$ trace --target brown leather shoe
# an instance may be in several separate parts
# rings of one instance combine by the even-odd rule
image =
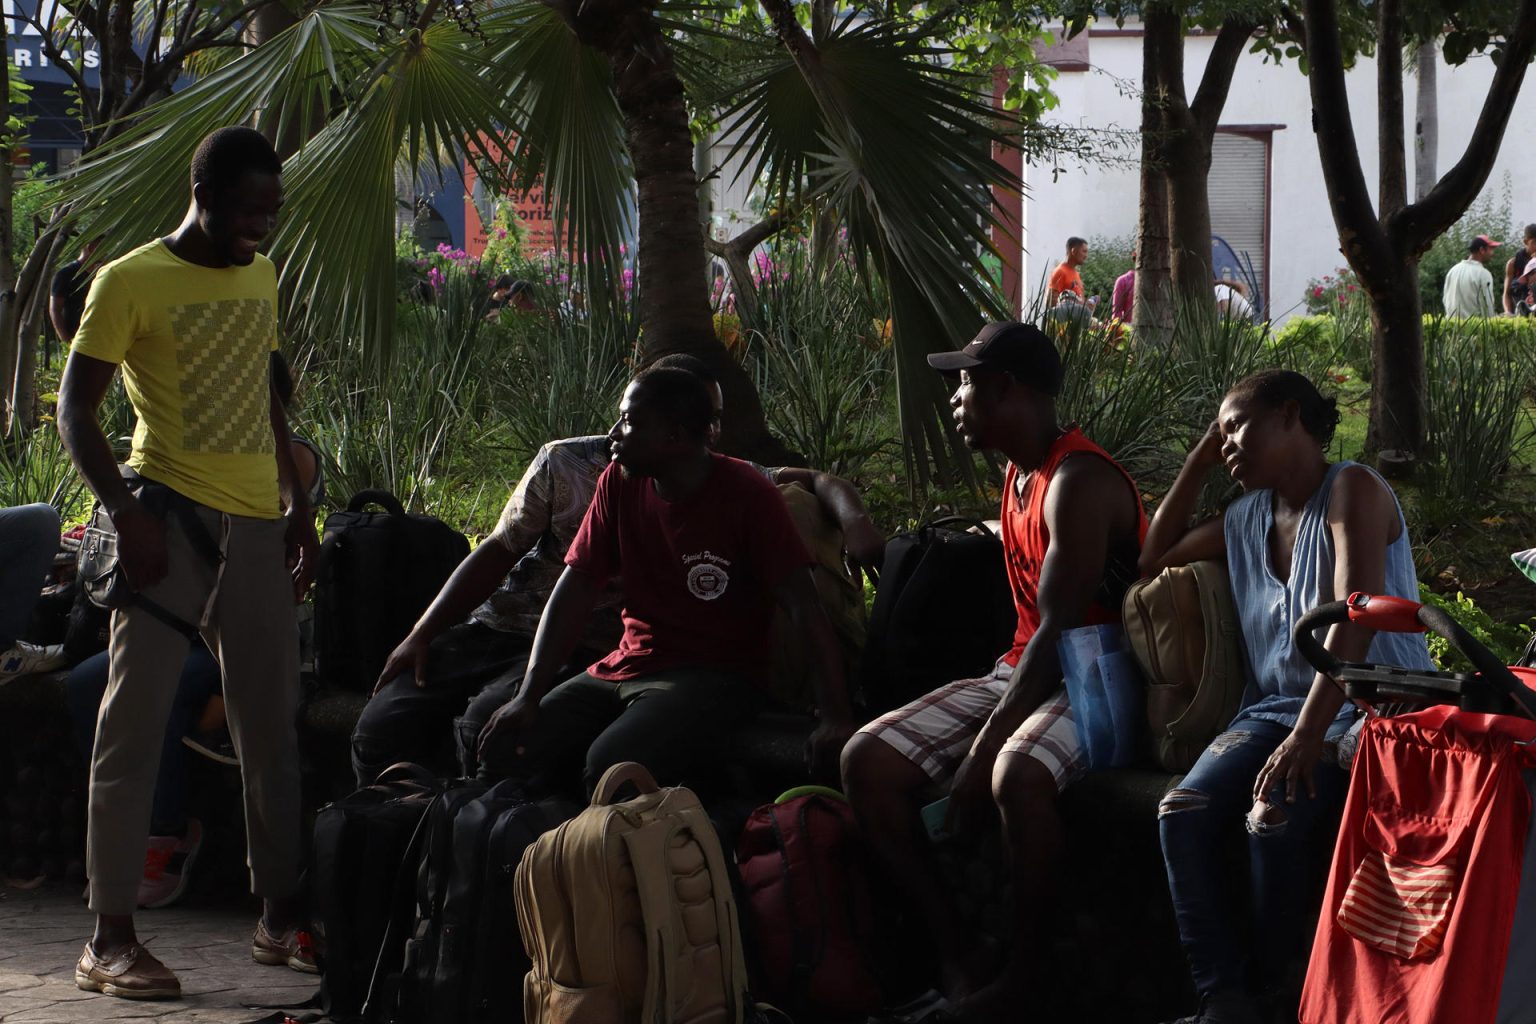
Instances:
[[[102,959],[97,956],[88,941],[76,968],[75,979],[78,988],[87,991],[96,991],[111,996],[132,999],[180,999],[181,989],[177,976],[140,944],[134,942],[110,958]]]

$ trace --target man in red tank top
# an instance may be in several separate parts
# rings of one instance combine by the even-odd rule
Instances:
[[[843,783],[873,849],[894,883],[920,910],[943,960],[942,1000],[969,1019],[1015,1019],[1019,995],[1037,982],[1043,936],[1054,930],[1049,886],[1063,845],[1056,796],[1083,771],[1083,757],[1062,678],[1056,641],[1066,629],[1118,620],[1121,597],[1135,570],[1146,521],[1136,486],[1123,469],[1076,428],[1058,425],[1055,401],[1063,377],[1059,357],[1050,340],[1033,325],[990,323],[964,350],[928,356],[930,366],[960,379],[951,401],[959,430],[970,448],[1002,452],[1009,460],[1002,509],[1002,540],[1019,624],[1013,642],[988,678],[958,680],[874,721],[858,733],[843,752]],[[1003,969],[958,922],[951,897],[938,882],[924,838],[919,810],[937,786],[950,793],[946,827],[954,834],[976,829],[994,814],[1000,815],[1009,855],[1017,919],[1014,949]]]

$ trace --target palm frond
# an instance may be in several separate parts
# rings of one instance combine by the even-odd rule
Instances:
[[[372,61],[377,39],[367,7],[335,6],[315,10],[261,48],[251,51],[188,88],[150,107],[136,124],[93,152],[60,187],[59,200],[72,205],[72,217],[86,236],[103,235],[103,252],[120,253],[175,226],[190,198],[184,170],[202,137],[219,127],[246,122],[259,109],[282,130],[296,118],[330,106],[333,91],[344,93],[351,79]]]
[[[737,139],[732,155],[745,157],[747,173],[768,183],[771,200],[788,209],[809,202],[829,204],[846,227],[853,256],[863,268],[876,268],[885,276],[892,298],[900,411],[913,479],[924,485],[930,460],[941,475],[969,477],[971,462],[951,427],[943,390],[923,360],[928,352],[952,347],[971,336],[984,320],[1012,315],[988,275],[983,256],[994,252],[989,230],[998,223],[990,189],[1019,187],[991,157],[992,145],[1006,143],[999,117],[984,97],[984,83],[944,66],[943,53],[924,42],[920,31],[886,22],[844,19],[816,43],[815,66],[806,72],[785,54],[762,63],[755,79],[725,107],[723,135]]]
[[[583,254],[608,282],[618,282],[623,243],[632,236],[635,216],[633,168],[626,148],[624,122],[613,92],[611,70],[602,55],[583,45],[556,11],[544,3],[523,1],[502,6],[481,20],[487,37],[499,41],[488,54],[489,80],[506,99],[505,122],[515,139],[509,160],[492,162],[487,168],[487,179],[509,188],[527,189],[541,180],[554,222],[562,226],[561,240],[568,253]]]

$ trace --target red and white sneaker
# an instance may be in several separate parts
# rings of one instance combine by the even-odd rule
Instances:
[[[185,836],[150,836],[146,850],[144,871],[138,891],[138,906],[151,909],[171,906],[183,896],[188,882],[190,869],[200,849],[203,833],[200,823],[196,818],[188,818]]]
[[[296,971],[311,974],[319,974],[319,968],[316,961],[312,937],[308,931],[298,928],[291,928],[281,936],[274,936],[265,925],[265,918],[260,918],[252,940],[252,956],[257,963],[268,965],[284,965]]]

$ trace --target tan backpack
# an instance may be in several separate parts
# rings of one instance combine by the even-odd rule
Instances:
[[[813,559],[812,572],[820,602],[833,629],[849,679],[857,669],[866,637],[866,612],[862,585],[844,566],[842,530],[837,522],[830,517],[813,493],[796,483],[778,486],[799,535]],[[812,652],[786,612],[781,607],[775,611],[774,626],[773,663],[768,690],[777,699],[790,708],[807,711],[815,709],[814,675],[821,667],[813,663]]]
[[[1246,684],[1245,656],[1238,617],[1225,564],[1218,561],[1198,561],[1186,566],[1167,568],[1155,577],[1132,584],[1124,598],[1123,617],[1128,643],[1147,681],[1147,712],[1156,762],[1170,772],[1188,772],[1208,744],[1228,726],[1237,713]]]
[[[735,905],[719,840],[696,796],[684,787],[660,789],[644,766],[628,761],[611,767],[603,776],[586,811],[535,841],[521,860],[514,880],[518,924],[532,967],[524,982],[525,1024],[743,1024],[747,981]],[[635,799],[615,803],[615,794],[625,782],[633,782],[641,794]]]

